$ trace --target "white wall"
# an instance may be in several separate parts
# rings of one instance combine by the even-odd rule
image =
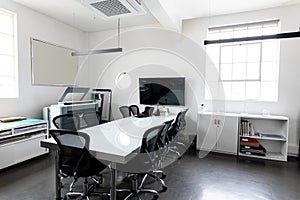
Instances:
[[[43,107],[57,102],[58,98],[66,87],[40,86],[31,86],[31,74],[30,37],[32,37],[50,42],[52,43],[79,50],[86,49],[87,42],[85,33],[32,10],[8,0],[0,0],[0,7],[11,11],[17,14],[18,26],[18,46],[19,68],[19,98],[11,99],[0,99],[0,116],[20,116],[41,118],[42,114],[42,109]]]
[[[281,40],[280,57],[279,91],[279,97],[278,102],[273,103],[265,102],[247,102],[246,106],[243,102],[236,102],[232,101],[226,102],[226,112],[235,112],[239,113],[245,110],[245,106],[248,113],[257,113],[261,114],[263,109],[270,110],[271,114],[284,115],[288,116],[290,120],[289,143],[289,153],[296,154],[298,153],[298,146],[300,125],[300,121],[299,117],[300,113],[300,83],[299,79],[300,69],[300,58],[299,54],[300,50],[300,39],[294,39],[290,40]],[[300,22],[300,5],[287,7],[268,9],[259,11],[228,15],[206,18],[202,18],[184,21],[183,26],[183,33],[192,39],[204,48],[203,42],[206,38],[207,28],[211,26],[215,26],[227,24],[231,24],[272,19],[278,18],[281,22],[281,32],[291,32],[299,30]],[[205,103],[210,104],[210,101]],[[208,109],[212,109],[210,106]]]
[[[188,115],[191,126],[189,126],[192,130],[196,130],[196,114],[198,110],[198,104],[201,98],[198,94],[202,94],[203,86],[203,78],[200,76],[203,71],[204,63],[204,59],[199,59],[199,55],[204,56],[204,51],[197,45],[189,39],[184,37],[176,32],[168,31],[158,28],[139,27],[123,30],[122,28],[121,41],[121,47],[125,50],[121,53],[102,55],[96,55],[88,57],[89,63],[89,67],[92,73],[90,75],[91,87],[110,88],[113,90],[113,118],[120,118],[119,105],[139,104],[138,85],[138,77],[186,77],[186,106],[190,108]],[[115,31],[103,31],[105,32],[89,33],[89,48],[94,49],[109,47],[115,47],[117,44],[117,38],[108,39],[117,32]],[[120,85],[116,85],[116,79],[121,72],[127,72],[128,80],[122,81]],[[170,109],[176,109],[175,106]],[[195,64],[192,67],[191,63]]]

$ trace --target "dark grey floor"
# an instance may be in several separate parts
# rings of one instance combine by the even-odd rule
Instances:
[[[165,180],[168,186],[168,191],[161,193],[159,199],[164,200],[264,200],[300,200],[300,163],[294,159],[290,159],[287,163],[258,160],[238,159],[232,156],[217,154],[211,154],[201,159],[198,158],[198,154],[195,150],[191,149],[181,159],[165,170],[167,177]],[[0,171],[0,200],[54,200],[54,167],[52,155],[47,155],[4,170]],[[159,184],[151,182],[147,186],[159,189]],[[150,195],[144,199],[151,199]]]

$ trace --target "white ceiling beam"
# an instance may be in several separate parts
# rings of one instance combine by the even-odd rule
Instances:
[[[182,21],[179,17],[174,14],[171,14],[167,12],[161,4],[159,0],[143,0],[143,4],[148,8],[151,13],[163,27],[168,29],[173,30],[177,32],[181,32],[182,28]]]

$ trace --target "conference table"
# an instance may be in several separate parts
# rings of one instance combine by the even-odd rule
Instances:
[[[167,115],[159,116],[154,116],[142,118],[134,117],[130,117],[117,120],[91,127],[79,130],[81,132],[88,134],[90,138],[90,142],[89,149],[94,156],[98,159],[102,161],[106,161],[110,163],[111,173],[111,181],[110,200],[116,200],[116,164],[125,164],[129,162],[136,154],[141,146],[144,132],[150,128],[163,124],[165,122],[176,118],[176,115],[172,114]],[[55,173],[56,181],[55,188],[56,186],[56,199],[61,199],[61,184],[60,179],[58,174],[59,170],[58,165],[58,152],[57,154],[58,146],[53,138],[49,138],[41,141],[41,147],[49,148],[56,151]]]

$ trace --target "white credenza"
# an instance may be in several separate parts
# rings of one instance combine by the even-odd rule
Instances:
[[[48,127],[47,122],[43,120],[31,119],[26,119],[26,120],[4,123],[0,123],[0,169],[2,169],[10,166],[24,161],[47,153],[48,150],[40,147],[41,140],[48,138]]]
[[[201,151],[209,151],[230,154],[241,156],[281,161],[287,161],[288,133],[289,121],[287,117],[283,116],[267,116],[248,114],[246,115],[230,113],[225,113],[219,114],[206,112],[208,113],[198,113],[197,132],[197,149]],[[240,152],[240,142],[241,138],[249,138],[257,140],[266,150],[266,156],[250,155]],[[250,123],[255,127],[255,131],[262,134],[259,136],[242,135],[241,130],[242,129],[241,124],[242,121],[246,121]]]
[[[198,117],[197,150],[212,151],[217,152],[237,155],[238,133],[238,122],[239,118],[238,115],[233,114],[217,115],[219,114],[206,113],[200,114],[199,112]]]

